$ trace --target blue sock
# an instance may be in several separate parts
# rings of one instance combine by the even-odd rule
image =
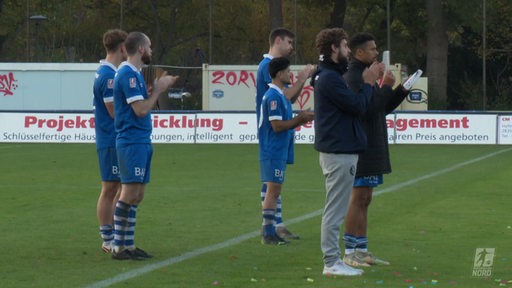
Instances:
[[[345,244],[345,254],[351,254],[355,252],[355,248],[357,244],[357,239],[354,235],[346,233],[345,232],[342,239]]]
[[[366,236],[359,236],[361,237],[356,237],[356,250],[366,252],[369,250],[367,250],[368,240]]]
[[[275,228],[274,224],[275,220],[275,210],[273,209],[262,209],[262,213],[263,223],[262,222],[263,228],[263,235],[266,236],[270,236],[275,235]]]
[[[130,209],[130,205],[127,204],[119,200],[116,205],[114,212],[114,248],[115,252],[120,252],[125,246],[125,239],[126,231],[128,227],[128,221]]]

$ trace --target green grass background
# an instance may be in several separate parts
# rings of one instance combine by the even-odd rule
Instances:
[[[376,266],[368,268],[362,277],[322,277],[322,257],[319,245],[321,214],[287,226],[303,237],[286,247],[262,246],[257,236],[236,244],[153,270],[112,285],[112,287],[428,287],[512,287],[512,224],[511,199],[512,151],[509,146],[477,145],[391,145],[393,173],[385,177],[385,183],[377,191],[384,190],[412,179],[420,179],[412,184],[375,197],[370,207],[369,224],[369,248],[376,255],[391,262],[391,266]],[[136,237],[137,245],[155,255],[154,259],[140,262],[130,261],[117,262],[101,252],[96,216],[96,203],[100,187],[94,144],[0,144],[0,216],[1,249],[0,266],[0,287],[85,287],[123,273],[133,274],[150,265],[259,230],[260,225],[259,174],[256,145],[155,145],[151,177],[145,198],[139,208]],[[282,196],[285,222],[322,209],[325,193],[317,153],[311,145],[296,145],[296,165],[289,166]],[[496,248],[492,277],[480,278],[471,276],[476,248]],[[459,166],[455,166],[499,151],[503,153]]]

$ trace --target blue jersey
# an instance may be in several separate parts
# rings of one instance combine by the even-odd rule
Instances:
[[[264,94],[268,90],[268,86],[272,81],[271,77],[268,70],[269,64],[273,57],[268,54],[263,54],[263,60],[259,64],[256,79],[256,107],[257,123],[261,122],[260,121],[260,108]]]
[[[260,117],[261,105],[263,97],[269,87],[269,85],[272,81],[270,74],[268,70],[269,64],[273,57],[272,55],[268,54],[263,54],[263,60],[259,63],[256,80],[256,109],[257,123],[260,123]],[[294,164],[294,136],[295,130],[291,129],[290,132],[289,155],[287,161],[288,164]],[[288,104],[289,111],[293,110],[291,101],[287,100]]]
[[[96,143],[97,149],[102,149],[110,147],[115,147],[116,135],[114,125],[114,119],[111,117],[106,108],[105,103],[113,103],[113,90],[114,76],[117,68],[112,64],[106,61],[100,61],[100,65],[96,71],[94,84],[93,87],[93,101],[95,125]]]
[[[114,80],[114,107],[115,115],[114,119],[117,136],[116,145],[151,143],[152,124],[151,119],[151,114],[149,113],[145,116],[141,118],[136,115],[131,106],[132,102],[144,100],[148,98],[145,82],[142,75],[138,69],[128,62],[123,62],[119,67]]]
[[[266,160],[270,159],[277,160],[288,160],[289,156],[289,147],[292,140],[292,134],[289,130],[276,133],[272,128],[271,121],[278,120],[282,120],[284,121],[292,119],[292,111],[288,102],[280,88],[273,84],[269,84],[269,88],[263,97],[260,111],[261,117],[258,127],[259,141],[259,160]]]

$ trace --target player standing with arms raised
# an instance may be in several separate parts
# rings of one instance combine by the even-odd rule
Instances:
[[[272,59],[276,57],[289,57],[293,51],[293,43],[295,36],[293,32],[285,28],[277,28],[272,30],[269,36],[269,44],[270,46],[268,54],[264,54],[261,62],[259,63],[256,80],[256,107],[257,123],[260,123],[260,109],[263,96],[268,89],[272,79],[269,72],[269,64]],[[296,82],[290,87],[290,83],[286,84],[283,92],[288,102],[290,111],[293,105],[298,98],[306,81],[314,71],[314,66],[308,64],[303,70],[298,73]],[[299,239],[299,236],[292,233],[285,227],[282,218],[282,201],[280,196],[277,201],[277,208],[275,218],[275,222],[277,233],[281,238],[290,239]],[[287,164],[294,164],[294,130],[288,131],[291,135],[289,146],[289,155],[287,160]],[[263,205],[267,189],[267,183],[263,183],[260,194],[262,205]]]
[[[293,117],[293,112],[283,92],[285,85],[290,84],[290,64],[289,59],[282,57],[272,59],[269,63],[268,69],[272,79],[272,81],[262,100],[258,133],[259,137],[259,154],[261,178],[262,182],[267,183],[267,191],[262,207],[262,216],[263,220],[262,229],[263,234],[262,239],[262,244],[279,245],[288,244],[285,240],[276,233],[275,223],[277,203],[284,180],[291,138],[294,135],[288,132],[312,120],[314,115],[313,112],[302,111],[295,117]]]

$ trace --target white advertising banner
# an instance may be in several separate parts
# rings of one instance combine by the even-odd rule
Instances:
[[[93,84],[95,72],[99,65],[98,63],[0,63],[0,107],[4,110],[14,110],[18,111],[27,110],[45,110],[49,111],[62,110],[87,110],[92,109],[93,101]]]
[[[253,144],[258,143],[256,117],[254,113],[196,113],[180,114],[152,113],[152,120],[153,128],[152,143],[232,143]],[[94,118],[93,113],[49,113],[9,112],[0,114],[0,142],[31,143],[95,143]],[[314,131],[312,122],[296,129],[296,144],[314,143]]]
[[[512,144],[512,117],[511,115],[507,115],[505,116],[498,116],[498,138],[499,136],[498,143],[501,144]]]
[[[388,135],[390,143],[403,144],[496,144],[496,132],[497,118],[495,114],[434,114],[430,113],[418,114],[406,114],[399,113],[387,117]]]
[[[153,133],[152,137],[153,143],[193,143],[202,144],[206,143],[223,144],[258,144],[256,117],[254,113],[198,113],[196,114],[153,114]],[[310,144],[314,143],[314,127],[312,122],[295,129],[295,143],[300,144]]]
[[[238,111],[242,110],[249,111],[255,111],[256,107],[255,97],[256,93],[256,77],[258,65],[246,66],[212,65],[205,65],[203,68],[203,87],[207,89],[203,93],[203,110],[208,111]],[[309,81],[307,81],[299,97],[293,106],[293,110],[300,110],[313,109],[313,87],[309,85]],[[293,84],[297,79],[297,73],[305,67],[292,65],[290,68],[292,74],[291,79]]]
[[[482,114],[397,113],[386,116],[390,144],[512,144],[512,115]],[[152,138],[153,143],[212,143],[257,144],[257,127],[255,113],[182,113],[171,114],[154,112],[152,116],[153,131]],[[48,113],[26,112],[0,112],[0,143],[95,143],[94,118],[93,113]],[[295,143],[300,144],[314,144],[314,124],[312,122],[295,129]]]
[[[302,126],[297,127],[295,130],[295,143],[300,144],[314,144],[315,137],[314,128],[314,121],[311,122],[306,124]]]
[[[39,113],[19,112],[21,113],[0,113],[0,142],[35,143],[86,143],[95,142],[94,119],[94,115],[90,113]]]
[[[196,115],[192,113],[188,114],[162,114],[152,113],[153,131],[151,137],[153,143],[194,143],[194,134],[197,124],[196,119]],[[205,125],[207,123],[201,123]]]

